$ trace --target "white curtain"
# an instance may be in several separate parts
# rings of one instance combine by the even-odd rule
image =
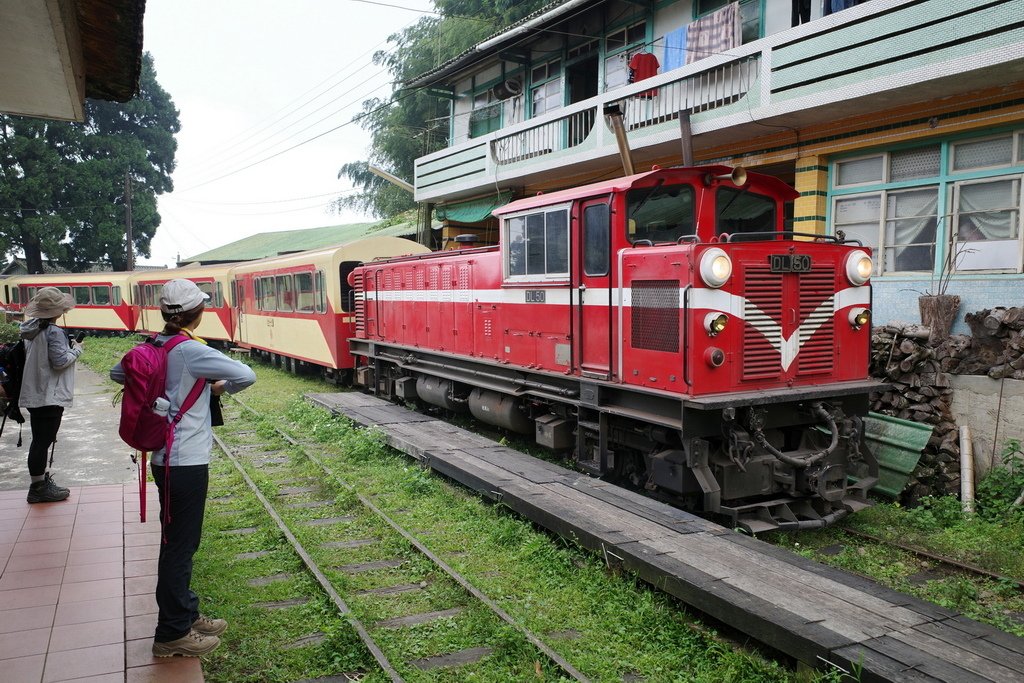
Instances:
[[[961,185],[959,189],[958,218],[958,239],[962,241],[971,241],[985,239],[1003,240],[1016,238],[1017,211],[1019,204],[1019,181],[1014,178],[992,182]]]

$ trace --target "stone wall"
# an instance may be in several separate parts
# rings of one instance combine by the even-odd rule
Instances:
[[[993,380],[986,376],[966,375],[951,376],[953,391],[951,410],[959,425],[967,425],[971,428],[975,459],[975,471],[981,477],[995,464],[999,463],[1003,445],[1011,438],[1024,440],[1024,381],[1011,379]]]

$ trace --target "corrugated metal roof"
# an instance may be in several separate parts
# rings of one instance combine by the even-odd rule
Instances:
[[[253,260],[281,254],[320,248],[346,242],[363,237],[376,236],[415,236],[417,226],[411,221],[378,228],[380,222],[327,226],[318,228],[259,233],[205,252],[182,259],[181,263],[195,263],[228,262]]]
[[[501,49],[509,47],[507,42],[522,39],[515,31],[523,25],[543,17],[545,26],[563,19],[565,14],[572,9],[584,9],[574,4],[562,8],[573,0],[557,0],[544,6],[486,38],[481,42],[435,68],[404,82],[405,87],[416,88],[434,85],[444,78],[496,53]],[[493,47],[485,51],[479,50],[479,46],[492,41],[497,42]],[[607,0],[594,0],[584,6],[588,7],[599,4]],[[508,41],[501,41],[500,38],[508,33]]]

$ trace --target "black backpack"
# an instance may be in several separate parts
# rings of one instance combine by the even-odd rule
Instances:
[[[0,366],[3,372],[0,382],[6,401],[6,406],[3,411],[3,418],[0,424],[0,433],[1,435],[8,417],[21,425],[25,422],[25,418],[20,409],[19,402],[26,357],[24,341],[19,339],[19,342],[0,345]],[[21,444],[21,439],[19,434],[19,447]]]

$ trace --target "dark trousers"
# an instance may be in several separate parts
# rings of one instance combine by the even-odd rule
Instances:
[[[62,419],[64,408],[60,406],[44,406],[35,408],[29,408],[31,428],[31,441],[27,461],[30,476],[41,476],[46,472],[47,462],[47,452],[56,439]]]
[[[155,594],[159,612],[155,636],[155,642],[169,642],[186,635],[199,614],[199,598],[190,588],[194,555],[200,544],[209,477],[208,465],[174,466],[170,467],[170,482],[164,481],[165,471],[163,465],[153,465],[152,472],[160,495],[161,521],[165,519],[165,486],[170,485],[170,522],[163,527],[165,540],[161,542],[158,566],[158,580]]]

